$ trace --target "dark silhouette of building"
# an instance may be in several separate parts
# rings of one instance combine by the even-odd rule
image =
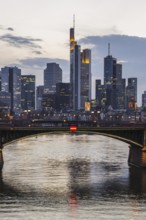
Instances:
[[[69,110],[70,106],[70,83],[57,83],[56,86],[56,109],[57,111],[61,111],[65,112],[65,111]]]
[[[56,94],[54,93],[50,94],[52,93],[43,93],[42,98],[42,111],[53,112],[56,110]]]
[[[21,70],[19,68],[15,67],[5,67],[1,69],[1,91],[4,92],[10,93],[11,97],[11,114],[20,114],[21,110]]]
[[[95,96],[96,102],[98,107],[103,108],[101,107],[105,107],[106,103],[106,93],[105,86],[101,84],[101,80],[96,80],[95,83],[96,81],[95,88]]]
[[[144,93],[142,95],[142,107],[146,109],[146,91],[144,91]]]
[[[44,86],[40,85],[42,86],[37,86],[36,91],[36,108],[37,110],[41,110],[42,108],[42,97],[44,93]]]
[[[126,107],[127,111],[129,108],[129,104],[131,100],[131,97],[134,97],[134,101],[137,102],[137,78],[128,78],[128,84],[126,88]]]
[[[47,67],[44,71],[44,85],[46,92],[48,89],[48,92],[55,92],[56,90],[56,83],[62,82],[62,70],[59,65],[60,64],[54,63],[47,63]]]
[[[11,94],[7,92],[4,92],[0,91],[0,118],[3,118],[7,116],[8,118],[10,114],[11,104]]]
[[[108,57],[107,55],[104,59],[104,84],[106,92],[106,105],[107,107],[111,106],[114,109],[125,109],[125,87],[124,81],[122,78],[122,65],[121,63],[117,63],[117,59],[112,57],[112,55],[110,55],[110,44],[108,44]]]
[[[21,78],[21,104],[22,110],[35,110],[35,75],[22,75]]]

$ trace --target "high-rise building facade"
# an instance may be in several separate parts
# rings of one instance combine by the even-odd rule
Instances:
[[[42,84],[41,86],[37,86],[36,91],[36,110],[42,110],[42,97],[44,93],[44,87]]]
[[[56,94],[54,93],[50,94],[49,92],[49,94],[45,93],[42,95],[42,109],[43,111],[47,111],[50,112],[50,113],[55,111],[56,109]]]
[[[129,104],[131,101],[131,96],[133,98],[136,103],[137,101],[137,78],[128,78],[128,84],[126,88],[126,109],[129,109]]]
[[[86,49],[81,52],[81,109],[85,109],[85,102],[89,101],[90,99],[91,101],[91,50],[87,49]]]
[[[10,115],[11,103],[11,94],[7,92],[4,92],[0,91],[0,113],[4,113],[1,115],[8,115],[6,116]]]
[[[110,45],[108,45],[109,47],[109,54],[104,59],[104,84],[106,92],[106,105],[107,107],[111,106],[114,109],[125,109],[125,86],[124,82],[122,78],[122,64],[117,62],[117,59],[113,57],[110,54]]]
[[[144,91],[144,93],[142,95],[142,107],[146,109],[146,91]]]
[[[71,28],[70,31],[70,84],[71,88],[70,103],[70,108],[74,110],[86,109],[85,108],[85,102],[91,99],[91,50],[87,49],[86,49],[81,52],[81,47],[77,43],[75,40],[75,28]]]
[[[97,107],[102,108],[104,108],[106,104],[106,93],[105,86],[101,84],[101,80],[96,80],[95,83],[95,100],[96,98]]]
[[[113,79],[116,74],[116,68],[117,60],[114,58],[109,54],[109,55],[104,58],[104,83],[106,91],[106,103],[107,107],[110,106],[114,107],[113,106],[114,99],[113,94],[114,96],[113,89]]]
[[[21,104],[22,110],[35,110],[35,75],[22,75],[21,78]]]
[[[125,109],[125,90],[123,82],[124,82],[122,78],[122,64],[120,63],[116,63],[116,68],[114,72],[113,79],[113,100],[112,104],[114,109],[120,110],[121,109]]]
[[[1,70],[0,72],[0,92],[1,90]]]
[[[74,110],[79,110],[80,108],[80,99],[81,101],[80,92],[80,47],[75,40],[74,31],[75,31],[74,28],[71,28],[70,31],[70,84],[71,88],[70,103],[70,108]]]
[[[65,111],[69,110],[70,106],[70,83],[57,83],[56,86],[56,110],[59,111],[65,112]]]
[[[21,70],[19,68],[15,67],[5,67],[1,69],[1,80],[2,92],[7,92],[11,94],[11,113],[14,114],[19,114],[21,110]]]
[[[48,88],[48,93],[51,92],[55,92],[56,90],[56,83],[62,82],[62,70],[59,65],[60,64],[54,63],[47,63],[47,66],[45,70],[44,71],[44,86],[47,91]]]

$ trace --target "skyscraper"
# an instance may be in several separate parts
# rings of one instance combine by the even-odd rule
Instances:
[[[82,53],[81,51],[81,109],[85,109],[85,102],[91,100],[91,50],[87,49],[85,49],[85,51],[84,49]]]
[[[51,92],[55,92],[56,90],[56,83],[62,82],[62,70],[59,65],[60,64],[54,63],[47,63],[47,67],[44,71],[44,86],[47,91],[48,89],[48,93]]]
[[[1,70],[0,72],[0,92],[1,90]]]
[[[142,107],[146,109],[146,91],[144,91],[144,93],[142,95]]]
[[[21,70],[16,67],[5,67],[1,69],[1,78],[2,90],[3,92],[7,92],[11,94],[11,113],[19,114],[21,110]]]
[[[99,108],[105,107],[106,103],[106,93],[105,86],[101,84],[101,80],[96,80],[95,83],[96,83],[95,86],[95,97],[97,105]]]
[[[104,82],[106,93],[106,105],[107,107],[111,106],[114,109],[124,109],[125,107],[125,90],[122,77],[122,65],[121,63],[117,63],[117,59],[112,57],[110,54],[110,44],[108,44],[108,57],[107,55],[104,59]]]
[[[11,103],[11,94],[7,92],[4,92],[0,91],[0,113],[2,113],[2,115],[7,115],[7,117],[10,113]]]
[[[70,101],[70,105],[71,109],[75,110],[79,110],[80,108],[80,75],[80,47],[75,40],[74,32],[74,28],[71,28],[70,31],[70,82],[71,90]]]
[[[42,86],[37,86],[36,91],[36,108],[37,110],[41,110],[42,108],[42,97],[44,93],[44,86],[40,85]]]
[[[115,57],[114,59],[110,54],[110,51],[108,55],[108,57],[107,55],[104,59],[104,83],[106,91],[106,105],[109,106],[111,105],[113,108],[112,104],[113,106],[113,79],[116,74],[116,65],[117,61]]]
[[[71,109],[76,110],[84,109],[85,107],[85,102],[91,99],[91,50],[87,49],[83,50],[83,52],[81,52],[81,47],[77,43],[75,40],[75,27],[74,27],[70,29],[70,82],[71,90],[70,101],[70,105]]]
[[[21,106],[23,110],[35,110],[35,75],[22,75],[21,78]]]
[[[120,63],[116,63],[116,69],[113,76],[113,100],[112,104],[114,109],[125,109],[125,88],[123,83],[124,83],[123,79],[122,78],[122,64]]]
[[[128,78],[128,84],[126,88],[126,106],[127,110],[129,107],[129,103],[131,99],[132,96],[135,102],[137,102],[137,78]]]
[[[56,110],[59,111],[67,111],[69,109],[70,105],[70,83],[57,83],[56,86]]]

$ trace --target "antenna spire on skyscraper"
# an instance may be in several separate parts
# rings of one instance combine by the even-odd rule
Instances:
[[[110,56],[110,43],[108,43],[108,56]]]
[[[73,16],[73,27],[75,31],[75,13]]]

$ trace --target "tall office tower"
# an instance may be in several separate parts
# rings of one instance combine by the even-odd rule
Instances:
[[[3,92],[7,92],[11,94],[11,113],[14,114],[19,114],[21,110],[21,70],[16,67],[5,67],[1,69],[1,74],[2,90]]]
[[[95,97],[97,105],[99,108],[105,107],[106,103],[106,93],[105,86],[101,84],[101,80],[96,80],[95,83]]]
[[[72,92],[73,96],[73,110],[80,110],[81,98],[81,70],[80,72],[81,67],[80,56],[81,54],[80,49],[80,45],[75,45],[74,51],[73,54],[73,85],[72,90],[73,88]]]
[[[108,56],[104,58],[104,83],[106,91],[106,103],[107,107],[111,105],[113,109],[124,109],[125,107],[125,90],[122,77],[122,65],[121,63],[117,63],[117,59],[112,57],[110,54],[110,44],[108,44]]]
[[[42,95],[42,109],[43,111],[47,111],[51,113],[52,112],[55,110],[56,110],[56,94],[54,93],[50,94],[52,93],[49,94],[45,93]]]
[[[86,49],[81,52],[81,83],[80,81],[81,85],[81,109],[85,109],[85,102],[90,101],[91,99],[91,50],[87,49]]]
[[[2,114],[2,117],[6,117],[10,114],[11,102],[11,94],[7,92],[4,92],[0,91],[0,114]]]
[[[71,90],[70,101],[70,105],[71,109],[75,110],[79,110],[80,108],[80,102],[81,98],[80,93],[80,86],[81,88],[80,81],[80,63],[81,65],[80,58],[80,47],[75,40],[74,32],[74,28],[71,28],[70,31],[70,80]]]
[[[86,108],[85,107],[85,103],[86,101],[91,99],[91,50],[87,49],[83,50],[82,54],[81,52],[81,48],[80,47],[75,40],[75,29],[74,27],[70,29],[70,84],[71,88],[70,103],[70,108],[74,110],[78,110]]]
[[[70,104],[70,83],[57,83],[56,86],[56,110],[59,111],[65,112],[65,111],[69,110]]]
[[[113,78],[113,95],[114,93],[112,103],[114,109],[125,109],[125,88],[123,86],[123,82],[124,82],[122,78],[122,64],[120,63],[116,63],[116,71],[114,71]]]
[[[144,91],[144,93],[142,95],[142,107],[146,109],[146,91]]]
[[[122,89],[124,100],[124,109],[126,109],[126,79],[122,79]]]
[[[1,70],[0,72],[0,92],[1,90]]]
[[[107,55],[104,59],[104,83],[106,91],[106,103],[107,107],[110,106],[114,107],[112,106],[113,104],[113,79],[115,75],[116,77],[116,66],[117,62],[116,58],[113,58],[110,54],[110,44],[108,44],[108,57]]]
[[[23,110],[35,110],[35,75],[22,75],[21,78],[21,106]]]
[[[37,86],[36,91],[36,110],[42,110],[42,97],[44,93],[44,86],[40,85],[42,86]]]
[[[133,86],[134,90],[132,91],[134,91],[133,95],[135,99],[136,102],[137,100],[137,78],[128,78],[128,86],[132,88]]]
[[[48,93],[51,92],[55,92],[56,90],[56,83],[62,82],[62,70],[59,65],[60,64],[54,63],[47,63],[47,67],[44,71],[44,86],[47,91],[48,88]]]
[[[134,97],[134,101],[137,102],[137,78],[128,78],[128,84],[126,88],[126,108],[129,109],[129,104],[131,100],[131,97]]]

